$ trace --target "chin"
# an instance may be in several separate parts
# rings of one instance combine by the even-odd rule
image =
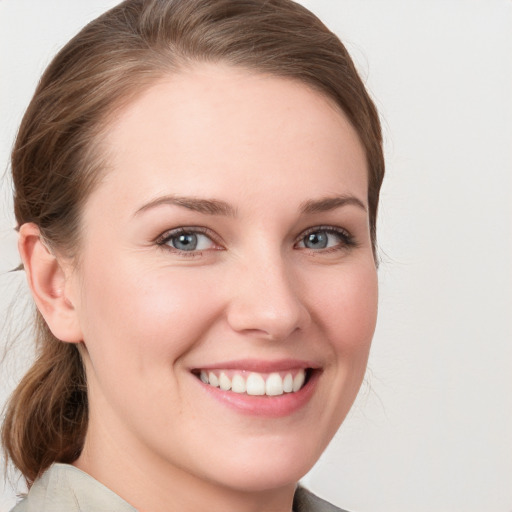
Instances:
[[[216,480],[223,485],[242,492],[261,492],[295,485],[314,465],[325,448],[324,443],[319,446],[312,443],[310,447],[307,443],[301,442],[289,443],[290,439],[279,440],[277,438],[268,443],[256,443],[259,447],[253,446],[249,449],[242,446],[233,454],[224,458],[222,462],[216,465]]]
[[[237,465],[233,472],[230,472],[230,478],[225,478],[222,482],[216,481],[223,485],[239,492],[253,492],[258,493],[280,489],[291,486],[295,486],[300,479],[310,470],[313,464],[297,464],[297,461],[275,462],[270,457],[268,463],[255,467],[252,463]]]

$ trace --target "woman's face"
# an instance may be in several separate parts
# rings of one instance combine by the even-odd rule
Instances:
[[[172,477],[174,482],[208,482],[223,488],[258,491],[292,484],[311,468],[335,433],[354,400],[364,374],[377,311],[377,279],[369,233],[366,158],[354,129],[341,112],[320,94],[299,83],[216,65],[199,65],[159,82],[121,111],[109,127],[103,142],[110,162],[104,178],[88,200],[83,213],[83,243],[79,265],[69,282],[70,296],[78,317],[86,351],[85,357],[90,399],[90,424],[82,461],[98,468],[119,468],[123,476],[136,466],[142,479]]]

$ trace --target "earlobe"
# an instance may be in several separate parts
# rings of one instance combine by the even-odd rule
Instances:
[[[67,295],[67,277],[65,269],[58,257],[46,246],[37,225],[32,223],[27,223],[20,226],[18,248],[26,273],[29,286],[37,306],[54,336],[60,340],[73,343],[78,343],[82,341],[82,335],[77,312],[74,305]]]

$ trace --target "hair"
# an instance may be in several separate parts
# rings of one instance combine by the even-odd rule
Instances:
[[[195,63],[220,63],[298,81],[322,93],[343,111],[358,134],[367,156],[370,231],[373,249],[376,255],[376,218],[379,193],[384,173],[381,129],[377,112],[343,43],[308,10],[290,0],[126,0],[87,25],[57,54],[43,75],[22,121],[12,153],[15,213],[18,227],[29,222],[37,224],[46,245],[76,258],[80,241],[80,215],[85,202],[106,168],[106,159],[101,150],[101,134],[116,111],[159,79]],[[41,315],[37,312],[36,361],[16,389],[8,403],[2,433],[2,442],[6,455],[22,473],[29,485],[54,462],[71,462],[79,456],[85,439],[88,417],[86,378],[78,346],[60,341],[53,336]]]

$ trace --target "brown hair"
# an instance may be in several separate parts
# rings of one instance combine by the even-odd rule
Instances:
[[[106,166],[101,154],[100,134],[113,112],[159,78],[194,62],[220,62],[302,82],[326,95],[343,110],[358,133],[367,155],[369,184],[368,191],[371,237],[375,255],[375,227],[379,192],[384,172],[381,132],[378,114],[344,46],[311,12],[290,0],[126,0],[88,25],[61,50],[44,73],[23,119],[12,154],[12,169],[15,191],[15,212],[18,226],[28,222],[37,224],[46,243],[75,258],[80,239],[80,211]],[[9,402],[2,431],[3,449],[30,484],[53,462],[71,462],[79,456],[85,438],[88,411],[85,374],[77,345],[57,341],[38,312],[37,360],[16,389]]]

